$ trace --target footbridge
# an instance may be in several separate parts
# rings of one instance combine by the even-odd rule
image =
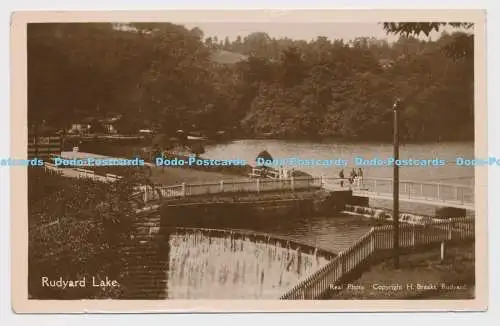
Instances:
[[[405,202],[409,202],[439,206],[451,207],[470,210],[474,210],[474,186],[456,184],[433,182],[428,182],[403,180],[399,182],[399,200]],[[389,178],[370,178],[368,179],[358,180],[353,184],[346,185],[346,181],[340,180],[325,180],[323,187],[328,190],[333,191],[345,188],[351,189],[354,196],[365,197],[373,199],[389,200],[393,200],[393,181]]]
[[[352,196],[364,197],[372,199],[393,200],[393,184],[391,178],[367,178],[351,183],[346,179],[319,177],[303,177],[301,178],[275,179],[255,179],[225,180],[217,182],[191,184],[185,183],[169,186],[142,186],[135,196],[141,198],[146,202],[154,201],[163,198],[210,195],[229,193],[257,193],[283,191],[287,192],[314,189],[324,189],[331,192],[344,191],[352,191]],[[400,180],[399,185],[399,200],[403,202],[409,202],[471,210],[474,210],[474,187],[468,185],[418,181]]]

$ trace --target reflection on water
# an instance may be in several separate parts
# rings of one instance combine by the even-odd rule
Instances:
[[[275,299],[305,276],[313,272],[327,263],[327,259],[316,253],[314,255],[305,253],[298,249],[282,246],[280,242],[272,239],[265,241],[255,241],[246,236],[237,236],[229,234],[225,236],[213,236],[200,231],[190,233],[168,235],[168,240],[170,249],[167,276],[168,290],[168,298],[175,299]]]

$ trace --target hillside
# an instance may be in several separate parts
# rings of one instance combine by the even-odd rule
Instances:
[[[465,33],[443,34],[438,40],[429,41],[403,36],[395,43],[363,37],[352,40],[330,40],[324,36],[311,41],[270,38],[266,33],[254,33],[234,41],[203,38],[203,31],[169,23],[134,24],[134,30],[112,28],[112,24],[73,24],[29,24],[28,29],[28,115],[31,122],[45,120],[50,126],[65,128],[71,125],[82,111],[90,115],[105,115],[107,111],[122,114],[122,130],[137,130],[141,128],[154,128],[174,135],[176,130],[201,131],[211,137],[219,130],[231,131],[232,136],[251,137],[266,135],[283,138],[318,138],[331,137],[352,140],[390,140],[392,136],[391,108],[396,97],[402,98],[402,138],[413,141],[472,140],[474,136],[474,82],[473,37]]]

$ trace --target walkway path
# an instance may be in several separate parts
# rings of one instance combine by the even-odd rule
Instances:
[[[323,188],[329,191],[352,190],[355,196],[366,197],[375,199],[392,200],[393,196],[393,186],[392,179],[371,178],[363,180],[361,184],[350,187],[341,187],[341,181],[344,185],[349,184],[347,180],[341,180],[337,178],[311,177],[280,179],[263,179],[259,178],[253,179],[247,177],[214,172],[200,171],[195,169],[170,167],[166,168],[158,167],[151,163],[144,164],[152,168],[151,180],[156,184],[169,184],[160,188],[163,197],[178,197],[229,192],[245,192],[290,191],[317,188]],[[404,180],[400,180],[399,201],[459,208],[470,210],[474,210],[474,186],[435,182]],[[90,171],[86,172],[82,169],[69,168],[59,169],[47,163],[47,168],[59,170],[67,177],[88,177],[105,181],[112,181],[120,177],[114,175],[99,176]],[[64,152],[60,155],[64,158],[77,159],[84,159],[90,157],[113,159],[107,156],[80,152]],[[144,188],[144,201],[159,199],[157,190]]]

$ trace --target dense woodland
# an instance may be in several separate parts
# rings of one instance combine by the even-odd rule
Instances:
[[[42,122],[57,128],[66,128],[75,121],[89,115],[124,114],[119,127],[122,133],[131,133],[140,128],[154,128],[168,134],[180,129],[201,131],[208,135],[219,130],[229,131],[235,137],[254,137],[263,136],[314,139],[328,137],[352,140],[389,140],[392,136],[392,105],[396,97],[402,98],[402,133],[410,141],[473,140],[474,126],[473,37],[463,32],[443,33],[437,41],[425,41],[413,36],[420,30],[414,26],[409,30],[386,23],[386,30],[401,35],[396,43],[370,38],[359,38],[352,40],[331,40],[323,36],[311,41],[271,38],[265,33],[258,32],[232,40],[207,37],[197,28],[189,30],[181,25],[141,23],[122,25],[99,23],[28,24],[28,112],[30,124]],[[463,48],[452,48],[461,43]]]

